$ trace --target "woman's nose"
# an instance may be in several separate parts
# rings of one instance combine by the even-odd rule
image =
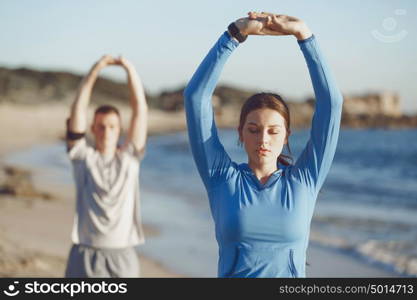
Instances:
[[[261,132],[260,135],[260,141],[259,139],[260,144],[267,144],[269,141],[269,134],[266,132]]]

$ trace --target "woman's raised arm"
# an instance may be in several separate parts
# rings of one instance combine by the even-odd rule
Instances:
[[[212,104],[212,96],[220,76],[222,70],[227,60],[231,54],[237,47],[240,43],[226,31],[218,40],[206,56],[188,84],[184,92],[185,106],[189,137],[192,151],[197,167],[205,185],[209,187],[213,181],[212,179],[219,179],[226,175],[231,165],[231,161],[219,140],[214,118]],[[235,22],[242,35],[255,35],[268,34],[269,30],[265,26],[265,18],[241,18]]]
[[[276,15],[268,13],[264,13],[258,14],[254,13],[253,17],[263,16],[268,18],[267,25],[270,29],[279,32],[283,35],[294,35],[303,54],[308,67],[316,99],[315,110],[312,123],[310,138],[305,148],[295,164],[293,174],[310,187],[317,193],[323,184],[331,165],[336,149],[340,126],[343,98],[334,78],[318,45],[316,38],[311,32],[307,25],[301,20],[297,18],[284,15]]]

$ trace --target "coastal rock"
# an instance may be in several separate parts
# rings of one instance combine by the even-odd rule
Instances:
[[[398,94],[386,91],[378,93],[371,93],[363,95],[357,96],[344,96],[343,114],[350,117],[359,117],[363,116],[376,117],[383,116],[396,118],[402,115],[401,111],[400,100]]]
[[[31,175],[29,171],[17,168],[17,167],[4,166],[0,166],[0,194],[11,195],[16,197],[39,198],[46,200],[51,200],[52,196],[47,193],[41,192],[36,189],[33,185]]]
[[[240,105],[249,97],[255,93],[246,91],[231,87],[219,86],[215,90],[212,100],[214,108],[218,114],[222,114],[221,109],[226,106]],[[178,111],[184,109],[184,101],[183,97],[184,87],[175,89],[164,91],[157,97],[158,107],[161,109],[169,111]]]
[[[182,110],[184,106],[183,95],[183,88],[179,88],[181,89],[169,90],[171,91],[165,91],[160,94],[158,98],[158,107],[163,110],[168,111],[177,111]]]

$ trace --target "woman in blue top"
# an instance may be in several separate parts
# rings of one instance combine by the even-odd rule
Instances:
[[[193,155],[208,194],[219,250],[218,277],[305,277],[305,266],[311,219],[318,193],[330,168],[337,145],[343,99],[318,46],[316,38],[303,21],[290,16],[251,12],[247,18],[242,18],[231,24],[209,52],[190,81],[184,93],[188,130]],[[248,35],[294,35],[305,58],[311,78],[316,98],[316,106],[313,118],[310,138],[302,153],[295,163],[291,165],[287,155],[281,153],[284,146],[288,146],[290,131],[289,113],[287,106],[280,96],[268,93],[260,93],[249,98],[242,107],[239,128],[239,138],[248,154],[248,163],[238,164],[231,160],[219,140],[213,114],[211,99],[222,69],[229,56]]]

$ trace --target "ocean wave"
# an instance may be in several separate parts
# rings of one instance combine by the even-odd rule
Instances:
[[[326,247],[335,248],[352,255],[360,257],[369,263],[373,264],[377,264],[386,269],[394,271],[403,276],[417,277],[417,246],[415,241],[398,241],[392,240],[388,241],[384,240],[364,240],[356,243],[348,240],[347,238],[322,232],[313,229],[310,234],[310,242],[312,242]]]

